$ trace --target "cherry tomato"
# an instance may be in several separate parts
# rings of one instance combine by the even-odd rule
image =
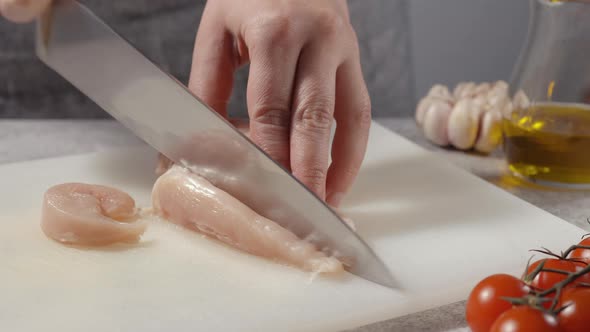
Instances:
[[[529,289],[524,282],[517,278],[506,274],[496,274],[483,279],[472,291],[468,299],[466,306],[466,319],[473,332],[488,332],[490,328],[499,315],[513,307],[511,303],[500,298],[503,297],[522,297],[529,293]]]
[[[501,314],[492,326],[489,332],[563,332],[558,323],[556,318],[531,307],[527,306],[518,306],[520,307],[515,307]]]
[[[539,264],[544,261],[544,269],[561,270],[570,273],[575,272],[582,268],[579,263],[553,258],[539,260],[530,265],[527,271],[527,275],[534,271]],[[535,289],[544,290],[551,288],[555,284],[562,281],[567,278],[568,275],[554,272],[546,272],[542,271],[533,280],[530,285]]]
[[[576,281],[571,285],[565,286],[568,287],[575,287],[576,284],[582,283],[590,285],[590,271],[585,273],[576,279]],[[576,271],[578,271],[584,269],[588,267],[588,265],[583,263],[576,263],[577,267]]]
[[[567,307],[558,314],[559,324],[564,332],[586,332],[590,330],[590,289],[584,288],[574,288],[570,289],[566,289],[560,299],[560,307],[565,306]]]
[[[579,248],[581,249],[576,249],[570,254],[569,258],[581,260],[586,262],[590,264],[590,249],[583,249]],[[586,246],[590,246],[590,237],[588,237],[584,239],[577,245]]]

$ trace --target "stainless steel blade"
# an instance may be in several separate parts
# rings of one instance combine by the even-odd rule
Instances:
[[[351,273],[388,287],[395,287],[395,283],[388,269],[366,244],[324,203],[224,119],[201,102],[180,83],[164,72],[133,47],[84,6],[73,0],[58,0],[50,10],[40,18],[37,27],[37,54],[39,58],[142,139],[175,162],[186,166],[244,202],[260,214],[275,221],[348,263],[348,269]]]

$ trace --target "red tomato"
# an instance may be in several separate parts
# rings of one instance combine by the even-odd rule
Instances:
[[[576,285],[578,283],[590,284],[590,272],[587,272],[577,278],[573,284],[574,285]],[[588,267],[588,265],[581,263],[576,263],[577,269],[576,267],[576,271],[578,271],[584,269]],[[572,287],[569,285],[565,287]]]
[[[586,262],[590,264],[590,249],[576,249],[570,254],[569,258],[581,260]],[[577,245],[587,246],[590,246],[590,237],[588,237],[584,239]]]
[[[517,278],[506,274],[497,274],[488,277],[481,281],[472,291],[467,301],[466,308],[466,319],[473,332],[488,332],[490,328],[499,315],[513,307],[512,304],[500,298],[503,297],[522,297],[529,293],[529,289],[524,282]]]
[[[571,289],[566,289],[560,299],[560,306],[565,306],[567,307],[558,314],[559,324],[564,332],[586,332],[590,330],[590,289],[584,288],[575,288]]]
[[[555,318],[538,310],[528,306],[518,306],[520,307],[515,307],[501,314],[492,326],[489,332],[563,332]]]
[[[565,260],[562,260],[554,258],[545,259],[539,260],[530,265],[527,271],[527,275],[534,271],[539,264],[545,260],[544,269],[561,270],[570,273],[576,272],[581,268],[580,264]],[[535,289],[544,290],[551,288],[555,284],[562,281],[567,278],[568,275],[554,272],[540,272],[533,280],[530,285]]]

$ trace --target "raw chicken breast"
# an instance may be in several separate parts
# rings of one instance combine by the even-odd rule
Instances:
[[[104,186],[75,183],[67,183],[53,186],[45,193],[42,211],[41,227],[47,236],[59,242],[76,245],[93,246],[107,245],[119,242],[136,242],[146,229],[146,224],[137,220],[135,201],[127,194],[119,190]]]
[[[179,166],[173,166],[155,182],[152,194],[152,201],[155,212],[167,220],[193,230],[201,232],[239,249],[255,255],[286,263],[312,272],[338,272],[343,270],[342,264],[335,257],[328,257],[309,242],[301,240],[295,235],[274,222],[259,215],[247,206],[224,191],[214,186],[205,179]]]
[[[158,154],[158,159],[155,171],[156,175],[160,176],[163,174],[174,165],[174,162],[161,153]]]

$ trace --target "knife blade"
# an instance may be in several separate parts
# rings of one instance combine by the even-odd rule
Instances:
[[[197,98],[182,84],[159,68],[87,8],[74,0],[59,0],[37,21],[36,52],[40,59],[144,141],[176,163],[184,165],[242,201],[258,213],[278,223],[302,238],[309,240],[322,250],[341,259],[349,272],[387,287],[395,288],[396,284],[389,270],[366,243],[331,209],[286,170],[275,162],[238,130]]]

